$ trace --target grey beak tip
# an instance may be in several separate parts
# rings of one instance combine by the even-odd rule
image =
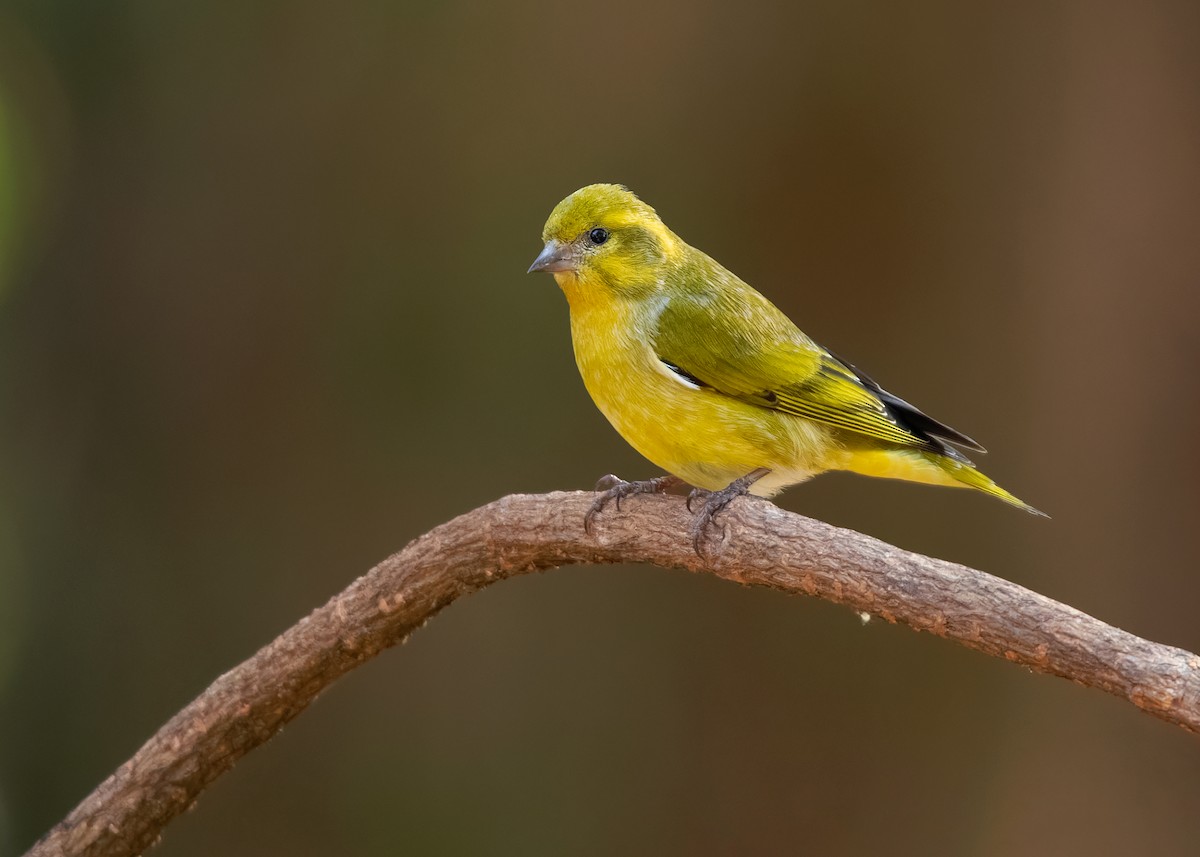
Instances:
[[[527,273],[531,273],[536,271],[559,272],[569,269],[568,250],[552,240],[547,242],[543,249],[528,269]]]

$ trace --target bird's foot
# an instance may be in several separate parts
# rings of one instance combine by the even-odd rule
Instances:
[[[673,487],[682,484],[682,480],[672,475],[666,475],[648,480],[628,482],[612,474],[607,474],[597,482],[595,490],[600,493],[586,514],[584,520],[585,533],[591,534],[595,518],[609,503],[615,501],[616,509],[620,511],[621,501],[635,495],[663,493]]]
[[[687,501],[687,510],[692,511],[693,502],[703,499],[703,504],[693,518],[689,530],[695,552],[700,556],[704,556],[703,545],[710,526],[714,523],[715,516],[729,505],[734,499],[746,495],[753,484],[771,471],[767,468],[759,468],[735,480],[724,488],[717,491],[707,491],[703,489],[694,489],[689,495]]]

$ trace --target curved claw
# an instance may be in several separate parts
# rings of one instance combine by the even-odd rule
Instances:
[[[689,534],[692,538],[693,547],[698,556],[704,556],[703,546],[708,529],[714,522],[715,516],[727,507],[734,499],[747,494],[754,483],[770,472],[768,468],[759,468],[744,476],[735,480],[723,489],[712,492],[706,492],[704,503],[689,525]],[[701,489],[696,489],[689,496],[687,503],[690,512],[692,499],[699,499]],[[720,541],[724,541],[725,534],[723,529]]]
[[[693,502],[700,499],[710,496],[712,492],[701,488],[693,488],[686,497],[686,507],[689,512],[693,512]]]
[[[614,502],[619,512],[622,500],[638,494],[662,493],[680,482],[679,478],[672,475],[667,475],[648,480],[627,482],[612,474],[607,474],[597,482],[596,489],[600,493],[584,517],[584,532],[591,536],[595,518],[610,502]]]
[[[705,554],[704,549],[705,539],[708,534],[708,528],[713,522],[713,516],[701,514],[695,517],[689,527],[689,533],[695,553],[702,558]],[[719,542],[725,542],[725,531],[722,527]]]
[[[700,556],[704,555],[704,543],[710,526],[714,525],[716,515],[727,507],[734,499],[747,493],[745,488],[733,493],[727,488],[717,492],[709,492],[703,505],[690,523],[688,532],[691,537],[694,550]],[[719,541],[723,542],[725,538],[725,531],[722,527]]]
[[[599,495],[585,514],[584,519],[585,534],[592,535],[594,520],[596,516],[600,513],[612,498],[609,493],[619,486],[613,486],[613,488],[608,489]]]
[[[607,491],[621,484],[626,484],[624,480],[614,474],[609,473],[603,476],[596,482],[594,490],[598,492]]]

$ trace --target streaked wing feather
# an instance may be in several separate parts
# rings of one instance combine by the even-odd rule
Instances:
[[[828,352],[859,379],[861,383],[876,394],[890,410],[897,414],[898,418],[918,433],[930,435],[974,451],[986,453],[986,449],[972,438],[929,416],[906,401],[885,390],[874,379],[851,364]]]
[[[899,422],[880,397],[861,383],[855,375],[846,371],[842,364],[826,352],[822,352],[818,372],[799,384],[777,384],[780,388],[775,394],[778,401],[778,409],[881,440],[908,446],[927,446],[927,439],[916,435]]]
[[[943,441],[948,441],[976,449],[982,448],[968,437],[931,418],[885,390],[867,376],[824,349],[800,332],[781,312],[757,293],[735,280],[731,287],[703,295],[700,299],[672,300],[660,315],[654,345],[657,356],[714,391],[745,401],[898,445],[931,449],[965,462],[966,458]],[[729,318],[738,318],[739,324],[728,324]]]

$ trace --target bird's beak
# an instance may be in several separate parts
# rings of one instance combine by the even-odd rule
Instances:
[[[576,270],[576,260],[572,248],[552,239],[547,241],[543,249],[526,272],[544,271],[552,273]]]

